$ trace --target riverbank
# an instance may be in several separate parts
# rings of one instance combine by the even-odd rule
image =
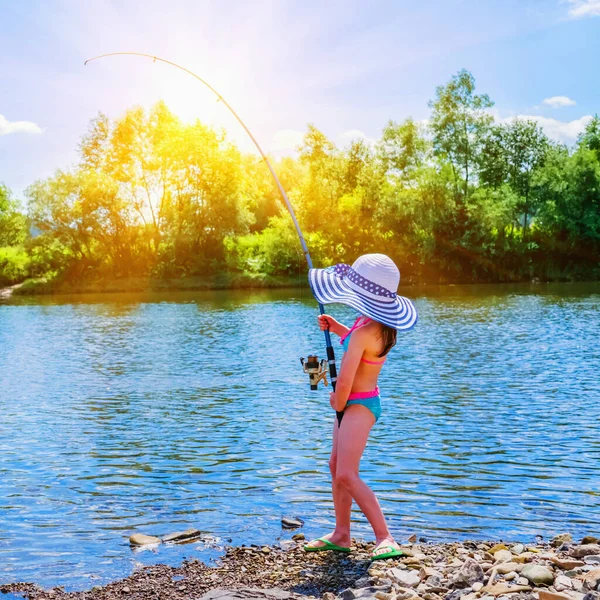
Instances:
[[[59,280],[31,279],[16,285],[0,289],[0,300],[6,300],[12,296],[26,296],[113,293],[144,293],[178,291],[208,291],[223,290],[309,288],[306,273],[295,276],[276,276],[257,274],[232,274],[224,273],[212,276],[165,279],[147,278],[142,277],[111,279],[77,282],[71,282]],[[556,283],[572,284],[579,283],[596,283],[597,281],[564,280],[542,281],[535,279],[501,283],[464,281],[446,281],[440,282],[426,281],[414,282],[402,281],[399,291],[421,288],[434,288],[464,285],[518,285]]]
[[[515,600],[600,600],[600,540],[590,535],[576,544],[568,533],[557,536],[549,543],[539,542],[532,544],[471,541],[433,544],[412,542],[402,545],[404,557],[382,561],[371,561],[372,544],[354,541],[352,554],[326,553],[306,553],[303,549],[304,535],[297,534],[277,545],[258,547],[230,547],[215,566],[208,566],[196,560],[187,561],[178,567],[157,565],[141,568],[127,578],[88,590],[68,593],[60,588],[45,590],[32,583],[0,585],[1,593],[18,593],[35,600],[105,600],[117,598],[136,600],[158,599],[183,600],[200,598],[209,593],[205,600],[234,597],[221,590],[238,590],[235,598],[261,598],[265,600],[283,600],[301,597],[328,600],[493,600],[497,598]]]
[[[301,287],[307,287],[308,283],[305,274],[298,276],[274,276],[263,274],[256,275],[223,273],[210,276],[163,279],[142,277],[121,278],[71,282],[58,279],[50,280],[45,278],[31,279],[11,288],[3,288],[7,295],[14,295],[88,294],[103,293],[121,293],[125,292],[142,293],[172,291],[201,291],[235,289],[275,289]]]

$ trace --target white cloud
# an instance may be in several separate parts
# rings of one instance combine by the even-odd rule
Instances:
[[[18,121],[10,122],[0,113],[0,136],[15,133],[42,134],[42,129],[37,124],[27,121]]]
[[[540,125],[548,137],[556,141],[569,144],[574,142],[578,136],[585,128],[592,118],[590,114],[575,120],[567,122],[541,116],[519,115],[515,116],[501,119],[502,122],[509,122],[516,119],[530,120],[535,121]]]
[[[576,105],[576,102],[568,97],[564,96],[555,96],[553,97],[547,98],[543,100],[543,104],[556,108],[568,106],[572,106]]]
[[[600,16],[600,0],[568,0],[570,7],[567,15],[572,19],[577,19],[589,17]]]
[[[276,132],[273,136],[268,151],[282,153],[295,153],[300,145],[302,144],[305,133],[301,131],[290,129],[284,129]]]

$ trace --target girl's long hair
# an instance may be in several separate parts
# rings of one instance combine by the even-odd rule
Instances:
[[[383,341],[384,346],[382,352],[377,356],[380,358],[384,357],[391,349],[396,343],[397,339],[397,331],[396,329],[380,323],[381,329],[381,337]]]

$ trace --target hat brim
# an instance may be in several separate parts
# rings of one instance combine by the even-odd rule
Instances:
[[[364,315],[374,320],[401,331],[409,330],[414,327],[418,319],[417,309],[410,299],[397,295],[393,298],[381,297],[376,299],[349,286],[347,281],[338,275],[331,269],[309,269],[309,283],[313,293],[318,302],[322,304],[340,303],[349,306]]]

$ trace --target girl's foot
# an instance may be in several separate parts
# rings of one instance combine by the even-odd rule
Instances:
[[[376,541],[376,546],[372,554],[372,559],[376,560],[396,557],[404,555],[403,554],[399,546],[392,537],[388,537],[383,539]]]
[[[335,530],[334,532],[318,539],[313,540],[304,546],[304,549],[308,551],[329,550],[334,550],[338,548],[348,551],[351,544],[351,540],[349,535],[336,535]]]

